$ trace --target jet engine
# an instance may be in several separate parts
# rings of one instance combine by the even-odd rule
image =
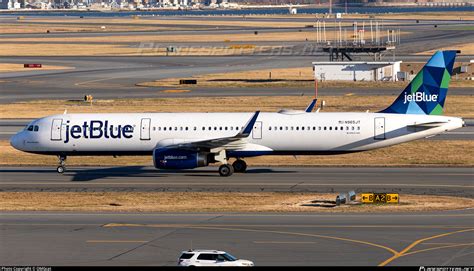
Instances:
[[[209,154],[190,150],[175,149],[165,148],[156,148],[153,152],[153,159],[155,167],[161,169],[190,169],[198,167],[203,167],[209,165]]]

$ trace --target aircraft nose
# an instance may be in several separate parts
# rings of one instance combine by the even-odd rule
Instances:
[[[20,133],[15,134],[12,138],[11,136],[10,142],[10,145],[14,148],[18,150],[21,150],[21,137]]]

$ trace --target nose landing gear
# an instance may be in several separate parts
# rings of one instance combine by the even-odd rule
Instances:
[[[224,164],[220,166],[218,171],[219,171],[220,176],[225,177],[231,176],[234,172],[234,167],[232,165],[228,164]]]
[[[65,165],[65,161],[67,157],[62,155],[60,155],[58,156],[59,162],[59,166],[57,168],[57,172],[61,174],[65,172],[66,170]]]

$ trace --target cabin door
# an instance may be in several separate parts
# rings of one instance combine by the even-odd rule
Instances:
[[[255,139],[262,139],[262,122],[260,121],[256,121],[254,125],[254,126],[252,134],[252,138]]]
[[[385,134],[385,119],[384,117],[374,118],[374,139],[379,140],[381,140],[386,139]]]
[[[145,118],[141,120],[141,124],[140,137],[141,140],[150,140],[150,133],[151,119],[149,118]]]
[[[54,119],[52,120],[51,133],[51,140],[55,141],[59,141],[63,138],[61,138],[62,121],[64,120],[60,119]]]

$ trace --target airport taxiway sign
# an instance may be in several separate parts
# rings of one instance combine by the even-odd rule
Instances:
[[[391,193],[362,193],[361,198],[362,196],[362,202],[365,203],[399,203],[399,194]]]

